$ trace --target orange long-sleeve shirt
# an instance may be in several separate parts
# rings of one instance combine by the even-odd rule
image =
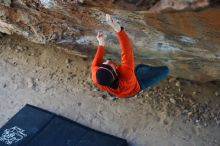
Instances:
[[[105,86],[103,86],[97,83],[96,76],[96,72],[103,61],[104,51],[105,50],[104,46],[98,46],[97,51],[93,60],[91,69],[92,71],[92,81],[100,88],[118,97],[123,98],[129,97],[133,96],[140,91],[140,86],[136,78],[134,71],[134,59],[133,50],[129,39],[125,31],[122,30],[122,31],[116,33],[117,36],[120,44],[121,50],[121,64],[117,66],[116,70],[117,70],[119,81],[119,85],[117,89],[113,89]]]

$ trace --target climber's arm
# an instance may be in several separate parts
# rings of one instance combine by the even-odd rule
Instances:
[[[116,33],[120,44],[121,50],[121,65],[124,66],[125,66],[133,71],[134,69],[134,60],[133,49],[131,45],[131,43],[129,39],[127,34],[126,33],[123,29],[123,28],[122,26],[121,31]]]

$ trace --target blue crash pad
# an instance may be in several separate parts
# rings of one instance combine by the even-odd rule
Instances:
[[[101,132],[92,129],[84,126],[68,119],[42,109],[35,107],[31,105],[26,105],[0,129],[0,146],[60,146],[128,146],[126,140]]]

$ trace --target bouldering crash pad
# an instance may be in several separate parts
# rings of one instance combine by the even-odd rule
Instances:
[[[60,146],[126,146],[128,145],[126,140],[101,132],[92,129],[70,120],[66,118],[47,111],[31,105],[26,105],[0,129],[0,146]]]

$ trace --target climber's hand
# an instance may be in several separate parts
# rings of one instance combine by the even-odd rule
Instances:
[[[99,45],[105,46],[105,44],[107,36],[102,32],[98,32],[97,37],[96,37],[99,43]]]
[[[109,24],[116,32],[120,32],[121,31],[121,27],[120,24],[118,24],[116,20],[114,18],[113,19],[111,15],[107,14],[106,15],[106,20],[107,24]]]

